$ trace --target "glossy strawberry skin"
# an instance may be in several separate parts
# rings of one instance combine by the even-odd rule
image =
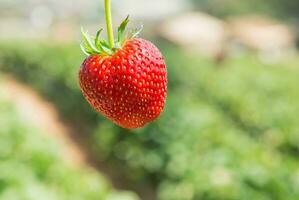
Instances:
[[[139,38],[135,38],[126,41],[122,48],[110,56],[100,55],[92,55],[86,58],[81,66],[79,74],[81,88],[85,97],[91,106],[118,125],[124,128],[137,128],[142,127],[146,124],[156,119],[160,114],[164,107],[167,93],[167,74],[166,65],[162,55],[158,49],[150,42]]]

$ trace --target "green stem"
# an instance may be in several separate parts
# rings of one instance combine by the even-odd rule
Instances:
[[[111,5],[110,0],[105,0],[105,8],[106,20],[107,30],[109,42],[110,48],[113,49],[114,47],[114,41],[113,28],[112,24],[111,9]]]

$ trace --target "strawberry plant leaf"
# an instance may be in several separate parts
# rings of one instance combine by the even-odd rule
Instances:
[[[113,53],[113,50],[111,50],[109,45],[107,41],[106,40],[102,40],[101,42],[100,40],[101,49],[102,47],[103,51],[110,55],[114,54]]]
[[[80,44],[80,47],[83,53],[87,56],[89,56],[91,54],[86,48],[84,45],[85,44]]]
[[[113,54],[113,51],[111,50],[109,45],[107,41],[105,40],[100,40],[100,35],[103,29],[102,28],[98,31],[97,32],[95,39],[95,44],[98,49],[103,52],[110,55]]]
[[[85,46],[87,51],[85,51],[89,53],[89,50],[91,50],[91,54],[101,53],[101,52],[95,45],[91,38],[88,34],[89,33],[85,32],[83,28],[81,28],[81,32],[83,37]]]
[[[131,38],[134,38],[139,36],[143,29],[143,25],[142,24],[140,28],[137,28],[132,31],[132,35]]]
[[[118,42],[121,47],[125,39],[125,30],[129,22],[129,15],[128,15],[118,28],[118,39],[117,44]]]
[[[97,48],[100,44],[100,35],[103,30],[102,27],[99,31],[98,29],[95,39],[95,44]]]

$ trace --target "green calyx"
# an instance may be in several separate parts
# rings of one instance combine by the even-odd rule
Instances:
[[[109,43],[106,39],[102,39],[101,40],[100,35],[103,30],[102,27],[99,31],[98,30],[95,37],[89,35],[88,32],[81,28],[82,38],[83,36],[83,42],[80,44],[82,52],[88,56],[98,54],[109,55],[113,55],[117,50],[121,49],[126,40],[137,37],[141,32],[142,30],[142,26],[140,29],[136,29],[132,31],[129,33],[127,33],[126,29],[129,22],[129,16],[126,17],[126,18],[121,24],[118,28],[118,32],[117,39],[114,43],[114,45],[112,48]]]

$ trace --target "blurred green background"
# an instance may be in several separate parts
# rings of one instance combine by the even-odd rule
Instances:
[[[131,27],[144,25],[142,36],[154,42],[164,54],[168,68],[169,89],[166,107],[159,119],[141,129],[127,130],[118,127],[94,111],[83,98],[78,85],[78,71],[84,56],[79,47],[81,25],[94,33],[100,26],[104,27],[103,0],[70,0],[66,1],[52,0],[0,0],[0,200],[198,200],[299,200],[299,56],[298,52],[299,24],[299,1],[295,0],[150,0],[112,0],[115,27],[127,14],[131,14]]]

